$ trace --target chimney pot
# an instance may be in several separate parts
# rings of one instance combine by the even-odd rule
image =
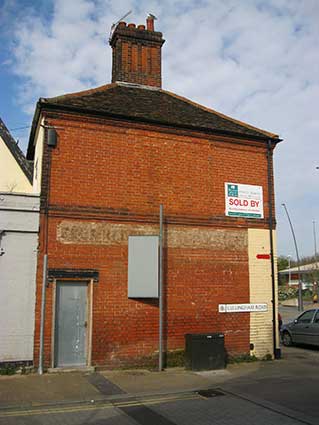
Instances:
[[[145,25],[138,25],[138,30],[145,30]]]
[[[152,16],[148,16],[146,22],[147,26],[147,30],[150,31],[154,31],[154,18]]]
[[[129,26],[127,27],[131,28],[135,28],[137,26],[133,23],[131,23],[127,25]]]

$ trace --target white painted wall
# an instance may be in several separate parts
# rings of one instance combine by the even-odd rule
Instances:
[[[273,330],[272,321],[273,317],[272,312],[272,288],[271,259],[258,259],[257,254],[270,254],[270,243],[269,230],[265,229],[248,229],[248,246],[249,268],[250,292],[250,303],[268,303],[268,312],[262,312],[250,313],[250,342],[254,344],[254,349],[250,352],[260,359],[268,354],[273,355]],[[276,259],[276,232],[273,230],[274,254]],[[275,294],[277,294],[277,265],[275,262]],[[278,316],[278,304],[276,301],[276,321]],[[276,323],[276,330],[278,333],[278,326]],[[279,341],[277,332],[277,342]]]
[[[33,360],[34,315],[35,307],[35,287],[39,218],[39,197],[32,195],[22,195],[0,192],[0,232],[3,230],[0,247],[3,253],[0,257],[0,286],[1,290],[0,305],[0,362],[9,361],[16,361]]]
[[[41,194],[41,189],[42,167],[43,152],[44,134],[44,129],[43,127],[44,121],[43,117],[38,126],[34,140],[35,147],[34,162],[33,185],[33,193],[37,194]]]
[[[33,191],[32,186],[17,162],[3,140],[0,135],[0,191],[8,192],[23,193],[32,193]]]

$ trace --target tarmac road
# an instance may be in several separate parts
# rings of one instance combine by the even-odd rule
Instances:
[[[319,407],[318,398],[319,376],[318,372],[319,364],[319,349],[315,347],[309,347],[301,346],[299,347],[282,347],[282,351],[283,359],[265,364],[262,368],[252,374],[229,381],[225,386],[225,388],[249,398],[253,397],[263,403],[268,402],[313,418],[314,422],[319,424]]]
[[[196,424],[203,425],[257,425],[286,425],[313,424],[318,422],[306,421],[302,418],[296,419],[295,415],[282,409],[265,406],[236,395],[221,391],[219,395],[207,398],[195,393],[179,394],[168,396],[160,396],[141,399],[102,403],[96,406],[70,406],[33,409],[29,411],[24,409],[7,412],[0,412],[0,424],[13,425],[40,425],[44,424],[69,425],[172,425],[192,425]]]
[[[293,320],[299,315],[299,311],[298,311],[297,307],[291,307],[279,306],[279,311],[282,317],[284,325],[285,324]]]
[[[299,312],[297,307],[295,306],[289,306],[279,305],[279,311],[281,314],[284,323],[291,321],[297,317],[302,312]],[[312,304],[314,303],[308,301],[304,301],[304,310],[307,310],[313,308],[319,308],[319,304]]]

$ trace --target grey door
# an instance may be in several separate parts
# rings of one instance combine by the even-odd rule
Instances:
[[[57,282],[56,293],[56,309],[55,332],[55,367],[82,366],[87,365],[87,351],[86,347],[87,329],[87,283],[83,282]]]

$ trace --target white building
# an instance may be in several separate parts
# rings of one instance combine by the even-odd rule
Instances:
[[[299,266],[301,267],[296,266],[282,270],[278,272],[280,276],[284,276],[287,286],[292,287],[298,287],[299,281],[299,272],[300,274],[300,279],[302,282],[302,289],[313,288],[314,281],[318,283],[319,279],[319,262],[316,262],[304,265]]]
[[[39,220],[39,196],[33,193],[32,178],[32,171],[33,165],[28,162],[0,118],[0,285],[1,289],[0,306],[0,363],[15,362],[33,362],[33,354],[34,321],[35,301],[35,286],[36,266]]]

